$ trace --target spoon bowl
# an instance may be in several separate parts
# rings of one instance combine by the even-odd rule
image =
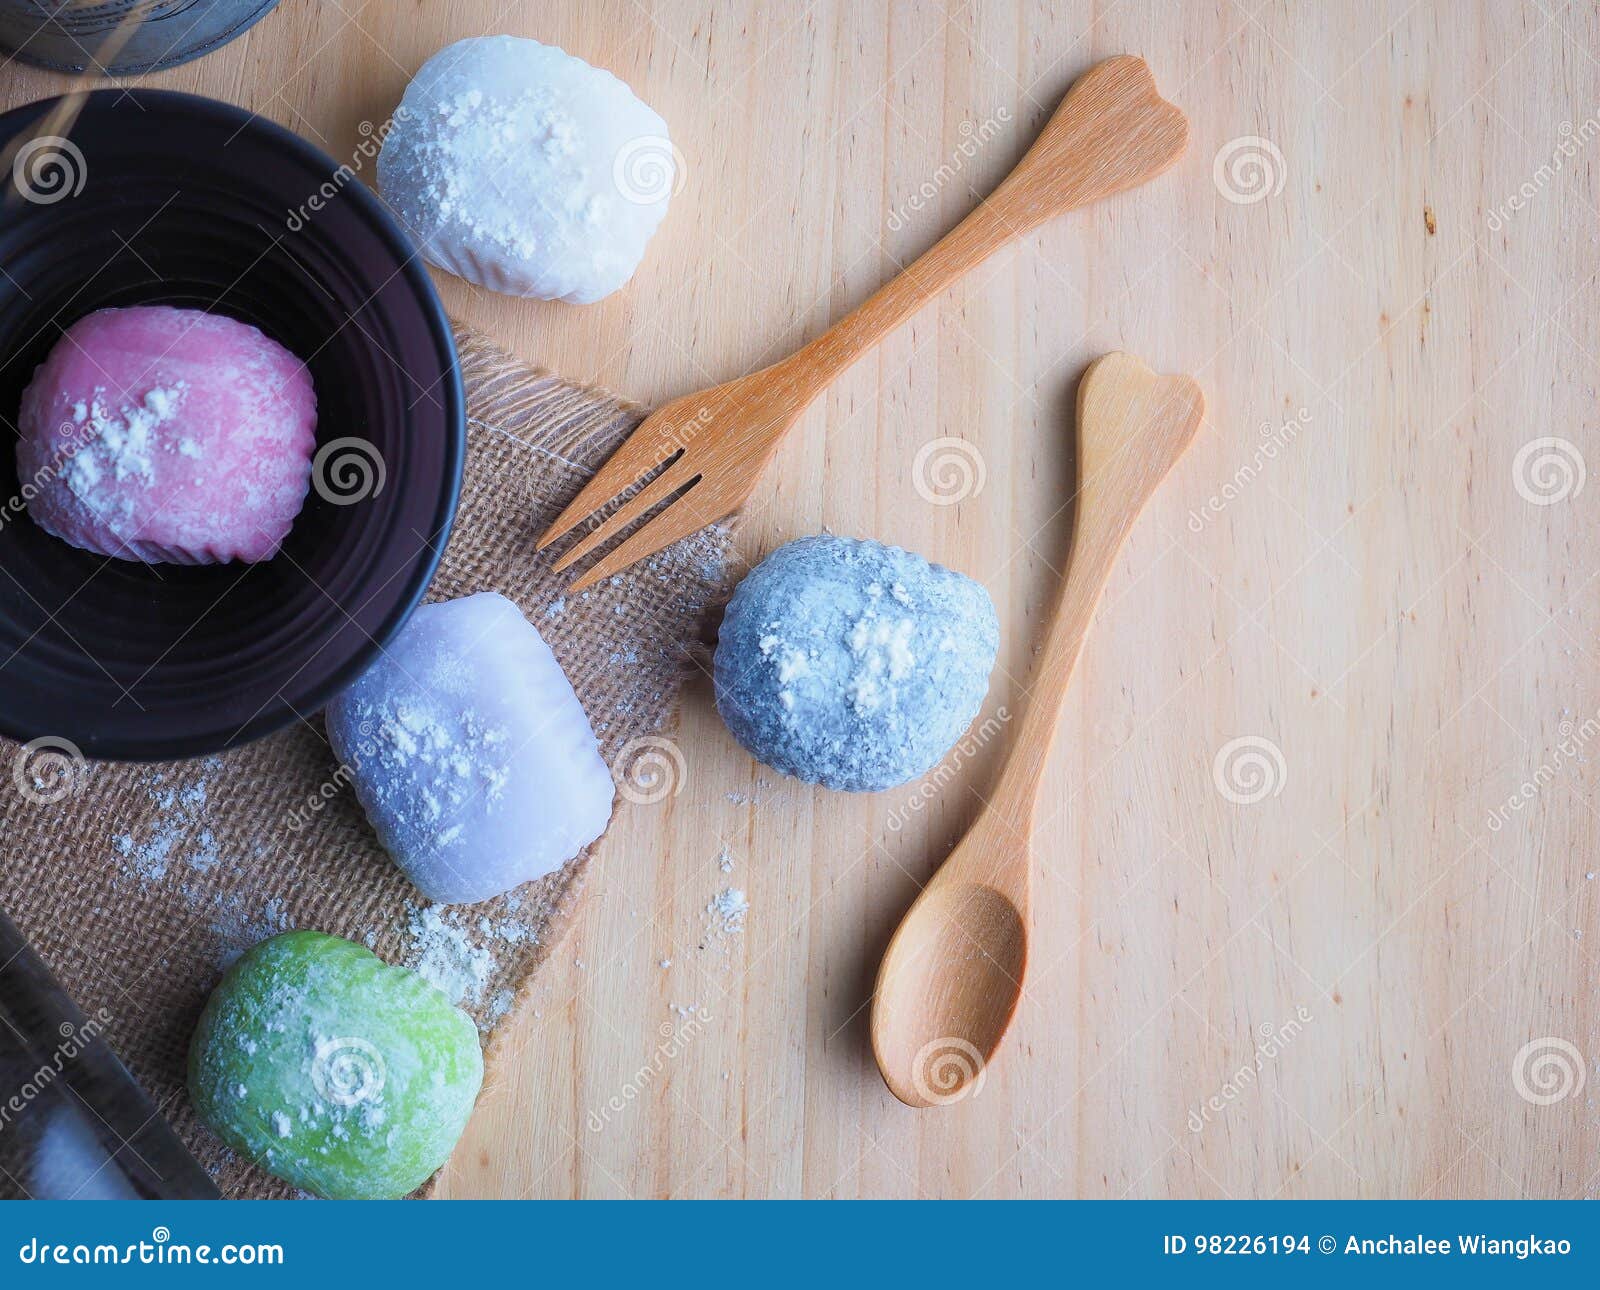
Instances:
[[[876,1059],[894,1095],[909,1106],[924,1107],[959,1101],[981,1086],[987,1065],[1001,1043],[1021,999],[1028,949],[1026,919],[1012,897],[988,884],[949,880],[930,884],[906,916],[891,943],[879,970],[878,993],[900,988],[923,1000],[923,1007],[897,1011],[872,1035]]]

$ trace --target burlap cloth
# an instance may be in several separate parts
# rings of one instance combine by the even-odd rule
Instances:
[[[492,1035],[560,937],[591,856],[588,851],[555,875],[490,903],[433,912],[387,858],[337,769],[318,720],[205,760],[157,765],[94,763],[82,768],[71,795],[53,804],[30,800],[11,783],[21,750],[0,740],[0,899],[87,1015],[107,1009],[111,1043],[228,1196],[288,1196],[292,1191],[228,1150],[198,1122],[182,1089],[187,1044],[200,1007],[228,961],[257,940],[289,928],[314,928],[366,944],[389,962],[418,966],[448,987],[480,1024],[491,1074],[497,1055]],[[697,535],[589,593],[569,597],[548,556],[535,554],[534,539],[643,414],[642,409],[525,366],[467,329],[457,328],[469,415],[469,447],[460,511],[429,600],[495,589],[515,601],[549,642],[581,699],[615,773],[627,776],[652,755],[650,740],[670,722],[678,686],[702,649],[705,616],[719,598],[729,534],[718,528]],[[332,782],[337,790],[322,810],[306,808]]]

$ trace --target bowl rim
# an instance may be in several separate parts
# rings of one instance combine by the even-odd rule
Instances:
[[[349,196],[400,265],[394,277],[402,277],[413,293],[442,360],[446,455],[435,518],[439,521],[394,607],[349,660],[290,701],[281,690],[250,720],[176,735],[156,734],[135,739],[116,736],[84,740],[83,756],[91,760],[146,762],[185,760],[217,754],[248,744],[320,713],[329,701],[357,680],[392,642],[423,600],[437,572],[458,515],[468,445],[464,382],[453,328],[420,250],[377,194],[356,174],[339,189],[338,197]],[[238,135],[250,130],[313,170],[333,175],[342,164],[299,134],[249,109],[207,96],[172,90],[130,87],[94,89],[83,95],[83,111],[130,97],[238,127]],[[74,93],[34,100],[0,114],[0,154],[25,129]],[[0,703],[0,734],[24,744],[46,732],[19,726]]]

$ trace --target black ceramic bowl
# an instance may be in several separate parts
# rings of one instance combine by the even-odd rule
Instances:
[[[430,279],[404,232],[361,182],[303,139],[233,106],[173,92],[106,89],[90,95],[64,146],[16,148],[40,135],[54,102],[35,104],[0,116],[0,390],[0,729],[19,740],[66,738],[91,758],[162,759],[206,754],[247,741],[316,711],[361,672],[419,603],[437,564],[457,505],[465,447],[464,403],[452,334]],[[319,446],[356,439],[325,454],[318,480],[278,557],[256,565],[149,566],[83,552],[37,529],[15,505],[27,482],[18,480],[14,446],[20,394],[66,326],[98,308],[154,303],[204,309],[253,323],[306,362],[317,389]]]

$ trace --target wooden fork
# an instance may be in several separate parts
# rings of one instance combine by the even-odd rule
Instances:
[[[1099,63],[1077,80],[1026,155],[989,198],[937,244],[838,323],[785,360],[741,378],[671,401],[645,419],[538,540],[542,550],[622,493],[626,501],[556,562],[559,571],[584,558],[671,497],[672,502],[582,575],[573,589],[585,588],[736,510],[750,496],[784,436],[806,407],[849,366],[928,301],[1006,244],[1060,214],[1143,183],[1171,168],[1186,148],[1188,128],[1183,113],[1160,97],[1147,65],[1137,57],[1121,56]]]

